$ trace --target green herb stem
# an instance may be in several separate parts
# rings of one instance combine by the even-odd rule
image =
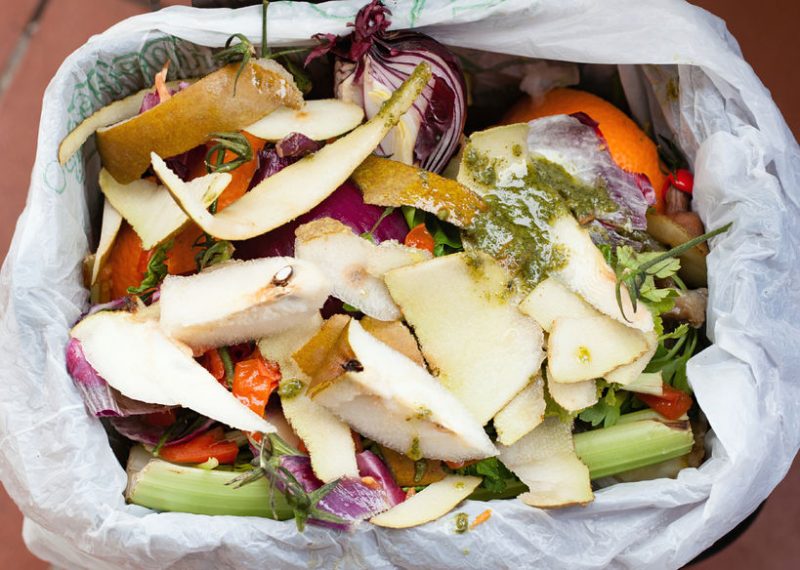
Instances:
[[[663,262],[672,258],[678,257],[692,248],[714,237],[727,231],[732,226],[731,222],[721,227],[696,237],[682,244],[671,249],[657,257],[641,265],[639,271],[644,272],[653,267]]]
[[[214,143],[206,153],[205,164],[208,172],[229,172],[237,168],[243,164],[252,160],[254,155],[252,147],[247,139],[242,133],[236,132],[218,132],[211,134],[210,139]],[[233,159],[226,162],[225,159],[226,151],[229,151],[235,155]]]
[[[234,81],[233,96],[236,97],[236,90],[240,76],[252,57],[255,53],[255,48],[245,35],[238,33],[229,37],[226,41],[224,49],[214,54],[214,59],[218,62],[225,65],[232,63],[240,62]],[[238,38],[239,43],[232,43]]]
[[[226,382],[229,388],[233,389],[234,375],[234,366],[228,347],[223,346],[217,349],[224,368]]]
[[[732,222],[721,227],[696,237],[684,243],[654,257],[640,264],[634,268],[626,268],[618,272],[615,290],[616,300],[623,318],[627,321],[631,322],[625,313],[621,295],[621,288],[624,284],[628,292],[633,310],[636,311],[642,285],[649,276],[659,273],[659,265],[678,257],[687,251],[717,235],[725,232],[732,226]]]

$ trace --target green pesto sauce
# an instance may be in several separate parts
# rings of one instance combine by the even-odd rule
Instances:
[[[472,225],[466,232],[467,241],[475,248],[485,252],[502,262],[521,282],[523,289],[532,288],[551,272],[563,267],[567,260],[565,251],[551,242],[550,227],[553,221],[571,212],[579,219],[591,219],[594,213],[615,211],[618,207],[609,197],[604,184],[590,186],[574,178],[561,166],[543,158],[530,158],[525,178],[513,186],[498,186],[497,162],[470,148],[465,157],[468,168],[477,181],[493,188],[492,192],[482,197],[489,207],[487,212],[475,218]]]
[[[467,513],[463,512],[458,512],[455,517],[455,532],[459,534],[463,534],[469,530],[469,517]]]
[[[295,397],[301,393],[305,385],[300,379],[293,378],[282,379],[278,388],[278,393],[281,398],[290,399]]]
[[[578,220],[594,217],[594,213],[609,213],[618,210],[618,205],[610,198],[604,181],[599,180],[595,186],[591,186],[577,179],[568,173],[563,167],[544,158],[534,158],[529,161],[528,174],[526,178],[526,186],[545,188],[558,193]]]
[[[468,146],[463,158],[465,164],[476,181],[487,186],[494,186],[497,178],[496,170],[498,165],[496,159],[491,159],[486,155],[475,150],[472,146]]]
[[[409,449],[406,454],[408,458],[416,462],[422,459],[422,455],[420,447],[420,442],[418,437],[414,437],[412,441]]]

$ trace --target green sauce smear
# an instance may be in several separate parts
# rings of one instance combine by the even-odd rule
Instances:
[[[572,176],[562,166],[540,157],[529,159],[525,177],[512,182],[513,185],[501,186],[498,181],[498,161],[481,154],[471,147],[465,152],[465,163],[476,181],[492,188],[492,192],[482,197],[489,207],[487,212],[475,218],[473,224],[466,232],[465,241],[474,248],[486,252],[503,263],[519,281],[523,290],[530,290],[551,272],[563,267],[567,260],[566,253],[551,242],[550,226],[557,219],[565,215],[575,215],[579,221],[590,222],[596,213],[616,211],[619,207],[609,196],[604,183],[600,181],[592,187]]]

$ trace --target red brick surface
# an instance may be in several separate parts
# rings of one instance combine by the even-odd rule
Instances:
[[[8,60],[21,38],[27,24],[35,12],[39,0],[14,0],[15,4],[13,10],[7,10],[4,5],[2,18],[0,18],[0,71],[6,66]]]
[[[23,206],[34,156],[42,93],[63,58],[93,35],[125,17],[147,10],[148,1],[138,0],[48,0],[39,26],[8,91],[0,94],[0,154],[3,158],[4,173],[0,178],[0,192],[4,206],[0,212],[0,252],[4,255],[13,232],[13,225]],[[800,86],[800,75],[796,71],[800,62],[800,41],[795,31],[800,12],[800,4],[794,0],[761,0],[757,3],[731,0],[698,0],[693,2],[727,18],[730,28],[741,44],[745,55],[770,90],[796,133],[800,133],[800,103],[796,95]],[[796,538],[800,529],[800,464],[796,465],[772,496],[754,525],[735,543],[721,553],[694,567],[699,570],[729,570],[742,569],[777,570],[796,567],[800,556],[800,542]],[[0,568],[38,569],[48,567],[30,555],[25,549],[20,536],[21,516],[0,485]],[[14,0],[3,4],[0,20],[0,70],[5,69],[7,60],[39,0]],[[162,4],[189,4],[188,0],[170,0]]]
[[[0,179],[0,195],[4,199],[3,223],[0,227],[0,251],[5,252],[13,235],[14,221],[23,208],[34,160],[42,96],[47,85],[66,56],[79,47],[92,35],[102,31],[121,20],[146,10],[146,3],[127,0],[49,0],[35,33],[10,86],[5,93],[0,94],[0,154],[3,158],[3,175]],[[2,12],[9,11],[4,2]],[[28,4],[26,0],[19,3],[22,7]]]

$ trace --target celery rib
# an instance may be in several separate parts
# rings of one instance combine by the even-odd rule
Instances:
[[[235,477],[236,473],[229,471],[211,470],[176,464],[154,458],[142,447],[132,448],[128,466],[129,483],[125,495],[128,502],[160,511],[181,512],[209,515],[224,515],[255,516],[285,520],[293,518],[293,512],[280,492],[271,492],[268,481],[262,480],[237,489],[225,484]]]
[[[596,479],[617,474],[633,469],[650,465],[685,455],[691,451],[694,441],[692,432],[687,420],[667,423],[652,419],[620,422],[611,427],[579,433],[574,436],[575,452],[589,469],[591,478]]]

